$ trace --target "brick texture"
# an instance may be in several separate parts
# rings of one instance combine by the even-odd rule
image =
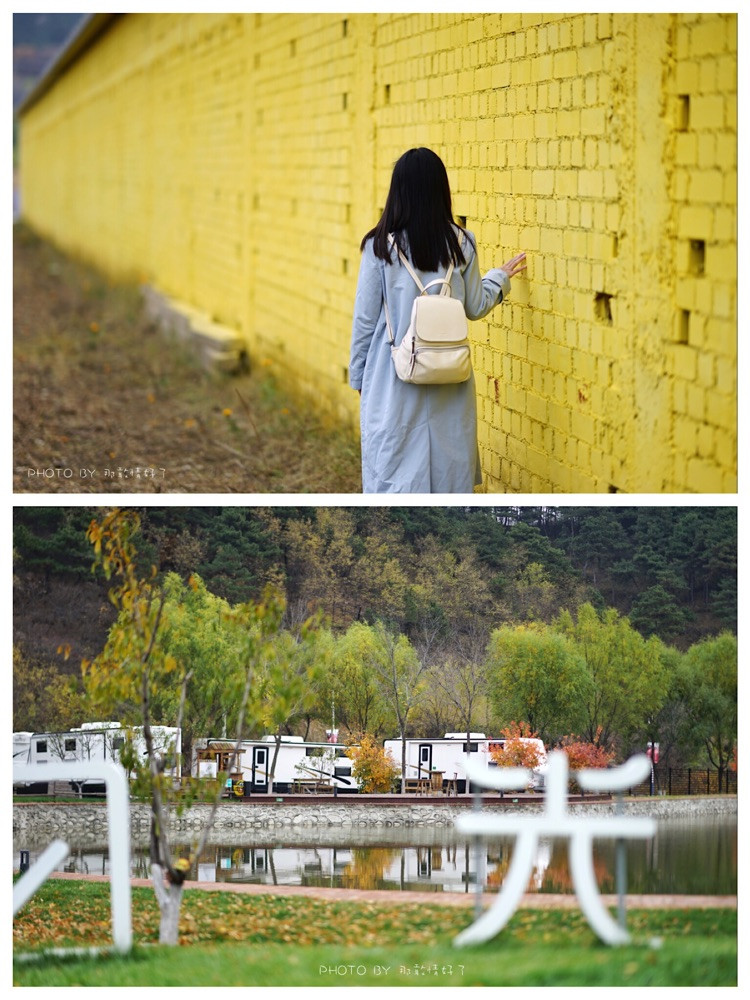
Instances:
[[[515,281],[510,300],[472,328],[482,462],[487,492],[732,492],[736,491],[737,236],[736,16],[732,14],[133,14],[120,17],[21,118],[21,177],[24,216],[39,232],[117,276],[135,277],[241,331],[254,361],[268,365],[340,421],[357,422],[357,397],[345,384],[351,316],[361,237],[382,211],[394,160],[409,146],[430,145],[449,168],[455,212],[477,235],[482,266],[498,265],[521,248],[529,253],[527,277]]]

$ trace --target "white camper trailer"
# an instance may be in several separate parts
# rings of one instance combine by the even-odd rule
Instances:
[[[470,732],[468,741],[465,733],[446,733],[443,738],[406,739],[405,778],[408,790],[454,790],[459,793],[468,791],[465,770],[466,760],[489,768],[498,766],[491,756],[492,751],[502,747],[507,741],[503,738],[489,739],[482,733]],[[535,744],[540,752],[541,760],[540,766],[534,770],[534,785],[541,787],[546,766],[546,753],[542,741],[537,739],[527,739],[523,741]],[[390,752],[400,771],[402,760],[402,742],[399,738],[385,741],[385,749]]]
[[[31,738],[34,733],[27,731],[13,732],[13,763],[17,762],[25,764],[28,762],[28,755]]]
[[[326,791],[335,789],[337,793],[358,793],[358,785],[352,774],[352,762],[346,755],[346,746],[335,743],[306,742],[300,737],[283,735],[278,750],[272,788],[269,779],[276,749],[274,736],[268,735],[257,741],[242,741],[235,770],[241,773],[242,787],[234,780],[235,793],[247,796],[256,793],[290,793],[296,791]],[[207,759],[212,746],[232,748],[226,739],[218,740],[207,739],[196,741],[197,758],[196,765],[198,777],[215,777],[217,770],[217,759]]]
[[[14,739],[14,761],[41,766],[50,762],[119,760],[119,753],[124,745],[128,730],[118,722],[91,722],[66,732],[30,733],[25,757],[15,755],[15,734]],[[167,758],[167,773],[176,778],[180,777],[181,732],[178,727],[152,726],[151,730],[155,748]],[[146,748],[142,727],[133,727],[132,733],[136,749],[139,754],[145,756]],[[82,785],[89,791],[102,783],[83,781]],[[40,771],[40,781],[34,785],[44,784]]]

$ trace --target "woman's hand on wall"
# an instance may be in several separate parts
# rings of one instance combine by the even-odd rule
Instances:
[[[501,269],[507,274],[510,279],[526,269],[526,253],[520,253],[512,258],[501,266]]]

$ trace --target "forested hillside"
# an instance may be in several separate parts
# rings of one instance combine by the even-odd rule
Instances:
[[[144,569],[153,565],[166,581],[173,600],[187,602],[185,581],[200,578],[205,599],[229,606],[258,598],[267,582],[277,585],[287,596],[286,629],[295,630],[313,611],[323,611],[332,641],[351,662],[364,660],[375,633],[401,636],[424,671],[420,698],[409,723],[421,731],[498,725],[512,718],[530,722],[549,739],[571,732],[573,723],[593,739],[600,724],[608,740],[640,737],[644,719],[615,714],[619,722],[573,712],[583,704],[583,689],[599,668],[591,660],[592,641],[631,649],[610,688],[625,684],[625,697],[646,704],[650,691],[635,696],[660,661],[692,652],[702,640],[736,630],[736,509],[729,507],[495,507],[491,508],[383,507],[259,508],[139,507],[141,526],[136,545]],[[28,507],[15,510],[14,540],[15,728],[37,730],[65,723],[68,713],[81,709],[74,692],[58,682],[58,674],[76,675],[82,657],[94,657],[104,646],[113,617],[104,581],[91,573],[93,553],[84,535],[94,509]],[[574,648],[578,678],[563,694],[573,701],[542,720],[529,718],[528,703],[502,676],[514,656],[547,663]],[[338,716],[352,732],[366,726],[381,736],[393,732],[393,719],[382,703],[378,723],[358,716],[352,698],[339,690]],[[290,728],[325,726],[331,692],[327,688],[317,704],[287,723]],[[469,714],[445,685],[448,675],[478,690]],[[652,683],[652,708],[667,699],[664,677]],[[57,649],[70,647],[67,663]]]
[[[446,508],[442,507],[342,508],[140,507],[142,525],[141,558],[161,571],[200,575],[209,590],[233,603],[258,597],[266,580],[283,583],[292,615],[320,606],[331,616],[333,628],[345,628],[351,621],[383,618],[409,628],[422,602],[448,613],[450,606],[473,598],[471,612],[489,627],[505,622],[551,621],[561,610],[589,601],[598,607],[613,606],[645,636],[653,634],[681,648],[725,628],[736,629],[736,510],[730,507],[578,508]],[[67,637],[89,651],[101,641],[106,622],[98,612],[107,590],[91,581],[92,551],[85,538],[91,508],[17,508],[14,537],[17,583],[16,631],[28,649],[54,654],[66,605],[76,593],[75,604],[90,611]]]

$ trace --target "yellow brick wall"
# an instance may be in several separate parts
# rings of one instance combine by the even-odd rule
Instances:
[[[382,211],[394,160],[409,146],[430,145],[445,159],[457,213],[477,235],[484,269],[523,249],[529,254],[528,278],[515,281],[511,299],[472,328],[485,489],[490,492],[730,492],[736,489],[736,369],[737,19],[733,14],[388,14],[147,14],[122,16],[21,119],[21,178],[24,215],[44,235],[118,275],[136,276],[243,332],[252,357],[270,365],[338,419],[357,423],[358,399],[346,384],[349,332],[361,237]]]

